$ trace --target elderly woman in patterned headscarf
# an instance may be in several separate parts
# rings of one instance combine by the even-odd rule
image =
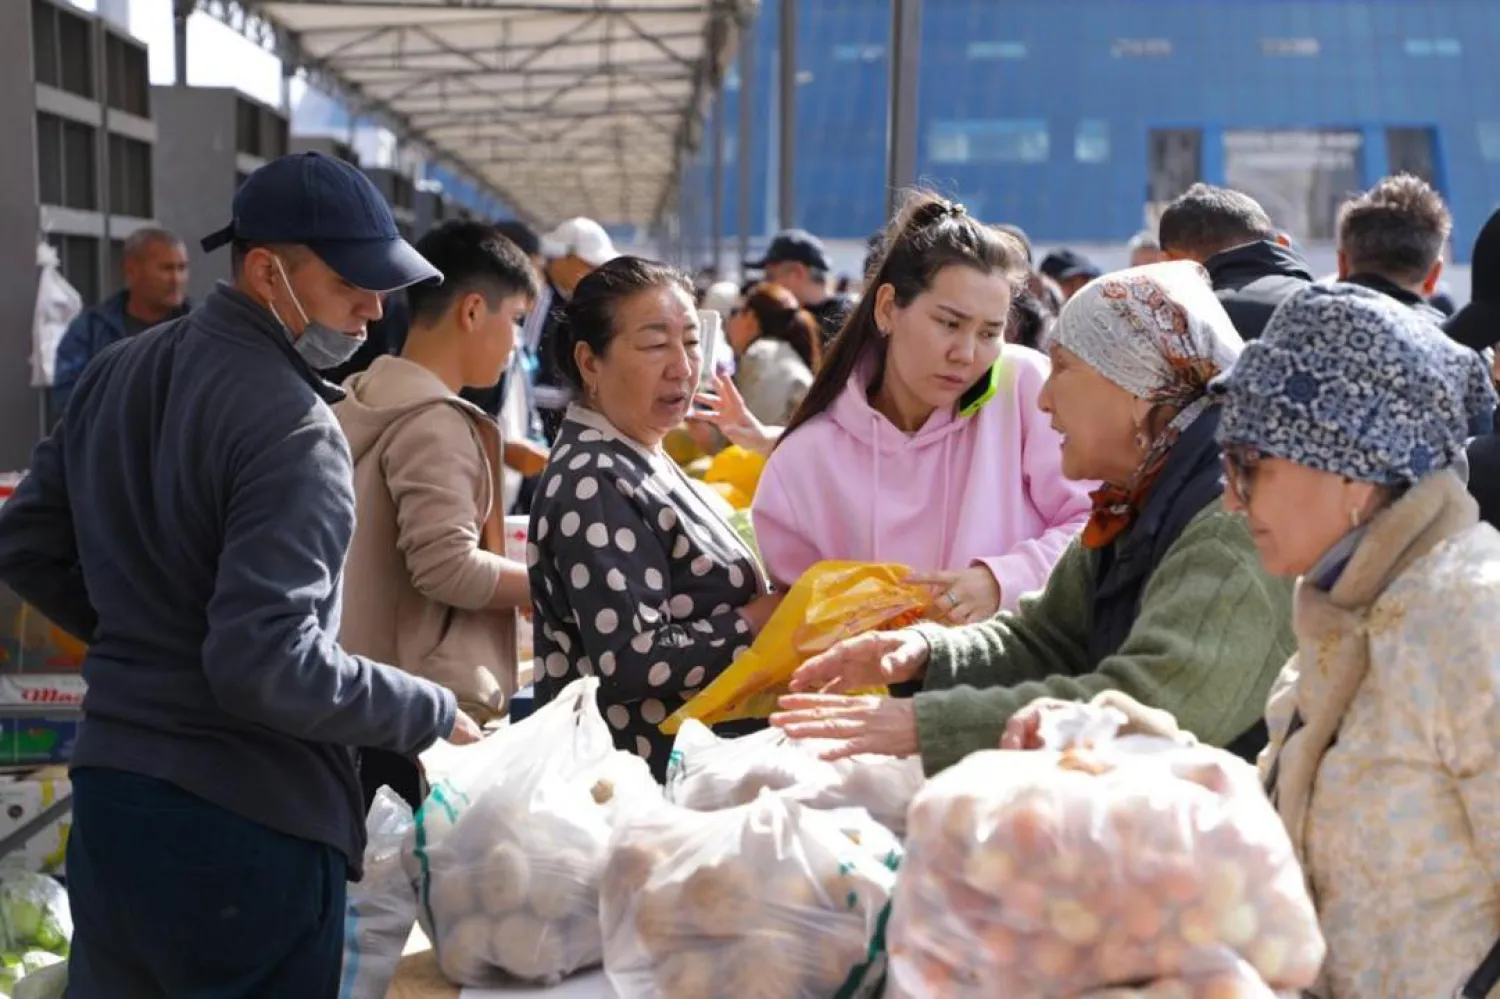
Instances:
[[[1246,524],[1223,511],[1219,447],[1214,441],[1221,414],[1209,392],[1210,381],[1233,364],[1243,345],[1199,265],[1182,262],[1146,266],[1094,280],[1065,305],[1050,339],[1051,373],[1039,401],[1062,436],[1063,473],[1074,480],[1101,480],[1091,519],[1058,563],[1045,588],[987,622],[952,629],[934,625],[856,638],[807,663],[793,680],[794,689],[823,693],[790,695],[773,721],[797,736],[843,739],[840,753],[920,754],[929,773],[940,770],[973,751],[996,747],[1011,715],[1041,696],[1074,700],[1122,690],[1149,707],[1168,711],[1204,740],[1252,757],[1266,742],[1259,709],[1291,647],[1289,585],[1272,580],[1261,568]],[[920,691],[908,698],[832,698],[825,693],[880,684],[915,684]]]
[[[1262,773],[1312,887],[1328,949],[1320,999],[1491,995],[1500,973],[1500,542],[1497,531],[1482,522],[1457,470],[1468,438],[1491,427],[1495,397],[1484,363],[1406,308],[1364,288],[1312,286],[1285,302],[1216,390],[1223,398],[1218,434],[1224,453],[1228,507],[1244,512],[1265,566],[1279,575],[1298,576],[1294,616],[1298,651],[1276,682],[1266,714],[1273,742],[1261,758]],[[1018,715],[1006,741],[1024,745],[1047,703]],[[1137,731],[1175,735],[1170,717],[1135,714]]]

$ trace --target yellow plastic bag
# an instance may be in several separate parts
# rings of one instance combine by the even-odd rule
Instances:
[[[728,486],[747,499],[743,506],[749,506],[748,499],[754,497],[759,481],[767,462],[765,456],[732,444],[715,455],[704,475],[704,481],[710,484]]]
[[[710,725],[740,719],[768,717],[775,709],[778,698],[787,692],[790,677],[804,661],[846,639],[872,630],[902,628],[923,617],[933,601],[928,588],[904,582],[911,570],[899,565],[828,561],[811,566],[789,592],[751,648],[706,688],[659,725],[664,734],[675,734],[683,722],[691,718]],[[860,692],[885,694],[885,688]]]

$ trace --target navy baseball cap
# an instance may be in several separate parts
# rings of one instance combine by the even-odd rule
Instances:
[[[832,263],[822,242],[806,230],[793,229],[780,232],[772,240],[764,257],[759,260],[745,262],[746,268],[763,269],[769,264],[793,262],[801,263],[812,269],[828,272],[832,270]]]
[[[1049,253],[1041,262],[1038,268],[1043,274],[1057,281],[1080,277],[1092,279],[1102,275],[1102,270],[1085,256],[1073,250],[1064,248]]]
[[[306,246],[348,283],[367,291],[390,292],[416,284],[442,281],[442,274],[401,236],[384,197],[364,173],[347,162],[314,151],[283,156],[260,167],[245,180],[233,199],[231,224],[201,239],[202,250],[209,253],[236,240],[255,245],[289,244]]]

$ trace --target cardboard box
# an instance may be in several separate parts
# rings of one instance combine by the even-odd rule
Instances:
[[[86,684],[81,677],[69,674],[0,675],[0,767],[15,767],[65,763],[70,759],[77,739]]]
[[[30,822],[59,800],[70,795],[71,787],[65,776],[38,776],[0,782],[0,838],[10,835]],[[72,819],[70,809],[34,831],[28,841],[8,855],[0,858],[0,865],[32,871],[59,875],[64,873],[65,850]]]
[[[522,516],[507,516],[504,522],[505,546],[505,557],[525,566],[529,565],[527,553],[529,518]],[[523,668],[534,659],[533,640],[533,615],[531,606],[518,610],[517,639],[517,663]]]

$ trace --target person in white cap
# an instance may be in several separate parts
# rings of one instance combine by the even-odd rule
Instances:
[[[549,345],[556,331],[558,313],[579,282],[594,270],[619,256],[608,233],[597,221],[582,217],[575,217],[564,222],[542,237],[542,251],[546,258],[544,269],[545,286],[523,330],[523,343],[535,363],[534,399],[548,444],[553,441],[574,394],[553,363]]]

